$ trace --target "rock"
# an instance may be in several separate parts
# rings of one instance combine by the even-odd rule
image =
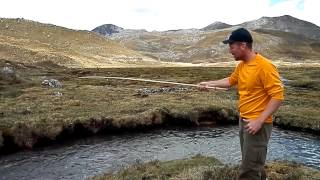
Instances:
[[[136,92],[138,93],[134,94],[134,96],[143,97],[148,97],[149,95],[147,93],[143,92]]]
[[[47,86],[55,88],[62,88],[62,83],[59,81],[55,79],[51,79],[47,80],[48,79],[44,80],[43,80],[41,84],[45,86]]]
[[[26,107],[26,108],[19,111],[19,114],[28,115],[26,114],[31,114],[32,112],[32,111],[30,107]]]
[[[280,79],[283,84],[283,85],[287,86],[291,83],[289,82],[293,80],[290,80],[284,78],[284,77],[280,76]]]
[[[61,92],[54,92],[54,95],[59,97],[63,95]]]
[[[6,63],[6,64],[1,71],[2,80],[3,79],[8,81],[12,81],[17,80],[17,76],[15,71],[12,65],[8,63]]]

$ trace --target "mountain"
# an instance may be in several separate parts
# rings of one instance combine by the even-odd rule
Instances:
[[[320,31],[319,27],[311,23],[286,15],[286,16],[275,17],[271,18],[267,17],[263,17],[257,20],[247,22],[237,25],[232,26],[221,22],[216,22],[202,29],[184,29],[165,31],[160,32],[156,31],[151,32],[135,30],[126,30],[106,36],[108,38],[118,42],[122,45],[128,48],[157,60],[172,62],[177,62],[200,63],[233,61],[232,57],[228,54],[228,46],[221,43],[233,30],[239,27],[245,27],[250,30],[254,38],[254,49],[259,52],[272,59],[282,61],[300,62],[319,61],[320,53],[320,41],[318,38]]]
[[[223,29],[228,28],[233,26],[222,22],[216,21],[218,22],[215,22],[201,29],[202,30],[206,31],[210,30]]]
[[[142,33],[147,32],[146,30],[142,29],[125,29],[121,27],[111,24],[104,24],[106,25],[99,26],[93,29],[92,31],[104,36],[117,36],[117,34],[121,34],[122,37],[126,35],[130,36]]]
[[[93,32],[97,32],[98,33],[106,36],[111,35],[114,33],[119,33],[119,32],[124,30],[124,29],[118,26],[111,24],[105,24],[100,26],[99,26],[92,30]]]
[[[126,29],[110,24],[106,24],[97,28],[93,31],[79,31],[57,26],[50,24],[45,24],[23,19],[12,19],[0,18],[0,60],[30,64],[54,64],[69,67],[110,67],[147,65],[150,66],[168,65],[167,62],[200,63],[234,62],[233,58],[228,52],[228,47],[220,42],[228,37],[231,31],[241,26],[246,27],[251,31],[254,39],[254,49],[266,56],[274,60],[281,61],[288,61],[301,63],[310,62],[319,62],[320,52],[319,27],[311,23],[294,18],[290,16],[281,16],[279,17],[263,17],[257,20],[243,23],[238,25],[232,26],[219,22],[214,23],[202,29],[184,29],[164,31],[160,32],[156,31],[149,32],[143,29]]]
[[[123,46],[117,42],[109,39],[90,31],[78,31],[57,26],[50,24],[45,24],[23,19],[12,19],[0,18],[0,58],[11,61],[33,64],[48,62],[69,67],[105,67],[127,65],[132,65],[143,64],[153,62],[153,60]]]
[[[244,27],[253,30],[258,29],[275,30],[279,31],[295,33],[295,34],[304,35],[305,37],[317,40],[320,40],[320,27],[312,23],[302,20],[296,18],[288,15],[283,15],[285,16],[273,17],[263,17],[259,19],[252,21],[247,22],[237,25],[238,26]]]

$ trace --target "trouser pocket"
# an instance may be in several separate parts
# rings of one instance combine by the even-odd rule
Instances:
[[[261,165],[263,166],[265,162],[267,153],[267,147],[261,146],[263,147],[250,147],[246,154],[247,157],[245,158],[248,162],[248,164],[257,165]]]

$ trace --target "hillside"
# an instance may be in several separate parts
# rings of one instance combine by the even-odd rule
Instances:
[[[153,63],[150,58],[148,58],[121,45],[113,40],[107,39],[91,31],[77,31],[49,24],[44,24],[28,20],[20,19],[8,19],[0,18],[0,58],[10,61],[33,64],[48,62],[52,62],[59,65],[70,67],[104,67],[128,65],[135,65]]]
[[[285,16],[273,17],[262,17],[256,20],[246,22],[238,25],[239,26],[247,28],[252,30],[259,29],[274,30],[293,33],[295,34],[302,35],[308,38],[316,40],[320,40],[320,27],[312,23],[302,20],[296,18],[288,15],[283,15]]]
[[[233,61],[232,57],[228,53],[228,47],[221,43],[229,34],[233,30],[241,26],[248,28],[252,32],[254,39],[254,46],[255,50],[276,61],[286,61],[298,63],[313,62],[319,62],[320,52],[319,50],[320,42],[317,38],[320,33],[320,28],[310,23],[288,16],[279,16],[281,17],[268,18],[264,17],[254,21],[246,22],[242,24],[233,26],[220,22],[216,22],[202,29],[187,29],[158,32],[149,32],[141,30],[130,30],[122,29],[121,31],[112,33],[108,35],[104,34],[108,38],[116,41],[126,47],[134,50],[152,58],[164,61],[174,62],[205,63]]]

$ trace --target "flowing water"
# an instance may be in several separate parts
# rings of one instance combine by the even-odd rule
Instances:
[[[213,128],[205,127],[186,129],[162,129],[139,133],[124,133],[116,135],[110,135],[87,138],[58,145],[54,145],[32,151],[25,151],[5,156],[0,157],[0,179],[85,179],[104,172],[115,171],[133,164],[155,160],[170,160],[184,158],[193,156],[197,154],[213,156],[225,163],[235,164],[239,163],[241,157],[240,152],[237,126],[222,126]],[[300,132],[296,132],[274,128],[269,145],[267,160],[285,160],[294,161],[302,164],[320,169],[320,137]]]

